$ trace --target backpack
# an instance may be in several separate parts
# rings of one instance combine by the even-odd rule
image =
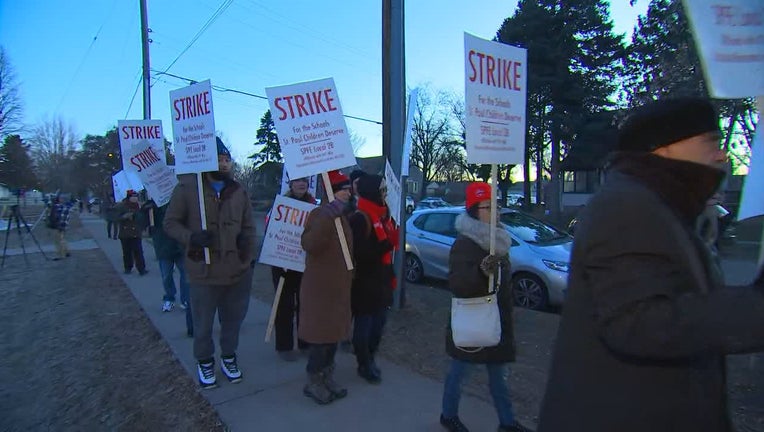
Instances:
[[[58,212],[55,205],[51,206],[47,221],[47,227],[53,229],[57,229],[59,224],[59,217]]]

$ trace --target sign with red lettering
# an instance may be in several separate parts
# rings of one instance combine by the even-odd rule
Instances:
[[[467,158],[469,163],[486,164],[524,164],[527,85],[527,50],[504,44],[485,40],[465,33],[465,123]]]
[[[301,245],[301,238],[309,213],[317,207],[312,204],[281,196],[277,196],[270,214],[270,218],[267,226],[259,259],[260,263],[296,271],[303,272],[305,267],[305,253]]]
[[[118,123],[118,130],[122,159],[123,169],[127,171],[136,171],[134,167],[129,161],[130,157],[127,154],[132,152],[134,146],[147,142],[161,149],[164,149],[164,139],[162,128],[161,120],[120,120]],[[165,155],[163,150],[159,156],[162,162],[165,163]]]
[[[336,169],[357,165],[333,79],[330,78],[278,87],[265,88],[283,154],[285,168],[293,177],[305,177]]]
[[[126,154],[127,160],[125,164],[131,166],[134,173],[136,173],[145,187],[149,195],[157,205],[161,207],[169,202],[173,191],[178,182],[173,170],[166,165],[159,154],[164,154],[164,148],[143,140],[143,142],[132,147],[132,150]]]
[[[214,115],[210,79],[170,92],[173,133],[173,144],[175,152],[175,160],[176,174],[198,173],[218,170],[217,148],[216,143]]]
[[[689,18],[698,50],[704,67],[704,73],[712,96],[719,98],[744,98],[764,95],[764,7],[761,1],[743,0],[685,0],[683,4]]]

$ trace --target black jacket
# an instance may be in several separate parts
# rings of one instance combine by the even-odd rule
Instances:
[[[705,198],[686,181],[687,188],[678,187],[676,171],[667,166],[651,174],[645,171],[652,162],[640,163],[630,176],[619,170],[609,173],[608,181],[583,212],[574,243],[568,294],[563,311],[540,417],[539,432],[625,432],[662,431],[725,432],[730,430],[726,399],[725,354],[759,351],[764,347],[764,295],[749,287],[732,289],[724,286],[720,268],[703,243],[693,231],[690,214],[701,211]]]
[[[382,263],[382,256],[394,248],[389,241],[379,241],[368,218],[360,210],[353,213],[349,218],[349,223],[353,232],[355,272],[355,276],[352,284],[351,299],[352,311],[354,315],[362,315],[375,313],[392,305],[393,297],[393,291],[392,282],[394,273],[392,265],[386,265]]]

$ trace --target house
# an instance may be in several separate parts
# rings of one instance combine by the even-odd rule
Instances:
[[[279,162],[268,161],[263,163],[254,170],[252,177],[247,183],[248,192],[251,199],[256,201],[273,199],[276,195],[280,193],[282,175],[283,163]]]
[[[622,114],[622,110],[606,111],[591,115],[585,122],[576,136],[567,155],[560,166],[562,176],[561,203],[564,208],[585,206],[604,180],[604,173],[605,163],[610,152],[615,149],[617,140],[617,129],[616,122]]]
[[[0,200],[7,200],[11,199],[13,195],[8,187],[7,188],[5,184],[0,184]]]
[[[375,174],[384,175],[386,160],[385,156],[371,156],[373,157],[356,158],[357,162],[357,166],[351,167],[346,174],[357,168],[371,174]],[[421,193],[421,186],[423,178],[423,174],[419,168],[413,165],[409,165],[409,175],[406,179],[406,185],[404,188],[404,193],[413,197],[418,200],[422,198],[424,194]]]

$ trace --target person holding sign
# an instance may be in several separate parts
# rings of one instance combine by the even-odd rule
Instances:
[[[310,379],[304,388],[304,394],[319,404],[326,404],[347,395],[347,390],[338,386],[333,377],[335,356],[339,341],[345,340],[349,336],[351,320],[351,286],[354,272],[348,269],[334,220],[339,218],[351,256],[353,252],[353,238],[346,211],[351,194],[350,179],[339,171],[330,171],[329,177],[335,200],[324,203],[309,214],[301,240],[302,246],[306,254],[305,269],[300,288],[299,337],[311,345],[307,370]]]
[[[122,246],[124,270],[124,274],[130,274],[134,265],[141,276],[148,273],[143,252],[142,241],[142,234],[147,224],[146,211],[140,207],[138,193],[131,189],[126,192],[126,197],[116,208],[117,217],[120,222],[119,237]]]
[[[500,422],[499,431],[524,432],[530,431],[515,420],[507,379],[508,369],[507,364],[515,360],[515,345],[513,323],[513,304],[510,283],[510,270],[508,255],[511,239],[504,225],[500,224],[496,232],[496,255],[490,255],[490,232],[492,188],[488,183],[476,182],[469,184],[466,190],[466,213],[458,216],[455,223],[457,236],[449,255],[449,288],[455,298],[475,298],[488,296],[489,276],[499,282],[497,297],[501,326],[501,337],[498,345],[473,349],[466,349],[455,346],[449,321],[446,339],[446,351],[452,359],[449,371],[445,381],[440,422],[448,431],[466,431],[467,429],[458,416],[462,382],[469,369],[477,365],[485,365],[489,378],[489,387]]]
[[[393,266],[393,252],[399,242],[398,230],[394,227],[386,201],[387,191],[383,177],[378,175],[365,175],[358,178],[357,189],[358,193],[357,206],[358,210],[350,216],[350,225],[353,231],[354,251],[353,256],[356,268],[356,275],[352,287],[352,310],[354,321],[352,342],[358,365],[357,373],[369,383],[376,384],[381,381],[381,373],[375,361],[375,356],[380,344],[387,315],[387,310],[392,304],[395,285],[395,276]]]
[[[727,400],[725,356],[729,354],[764,351],[764,284],[760,277],[751,287],[726,287],[719,263],[695,230],[695,222],[722,181],[727,154],[720,144],[719,117],[708,99],[686,98],[658,100],[633,110],[618,130],[618,152],[611,157],[607,180],[583,212],[576,231],[567,298],[562,313],[538,429],[544,432],[573,431],[599,432],[686,431],[731,431]]]
[[[167,210],[163,226],[168,235],[185,247],[184,265],[190,284],[191,309],[193,318],[194,354],[198,362],[198,379],[203,389],[217,386],[214,367],[214,343],[212,338],[213,322],[217,311],[221,325],[220,337],[221,370],[231,383],[241,382],[243,375],[238,366],[236,354],[240,329],[248,308],[252,282],[253,256],[255,229],[250,200],[243,186],[231,178],[232,163],[230,153],[222,141],[217,137],[219,171],[203,173],[203,193],[208,229],[202,230],[197,175],[182,175],[174,191]],[[210,264],[205,263],[204,247],[210,249]]]
[[[296,271],[284,269],[280,267],[272,266],[272,274],[274,287],[278,287],[278,282],[281,277],[285,279],[276,314],[274,327],[276,338],[275,347],[280,357],[286,361],[295,361],[299,358],[294,351],[294,335],[295,317],[299,329],[300,289],[303,273]],[[309,180],[307,177],[294,179],[289,181],[289,190],[284,196],[308,203],[315,204],[317,200],[308,192]],[[308,344],[298,337],[298,348],[302,350],[308,348]]]

